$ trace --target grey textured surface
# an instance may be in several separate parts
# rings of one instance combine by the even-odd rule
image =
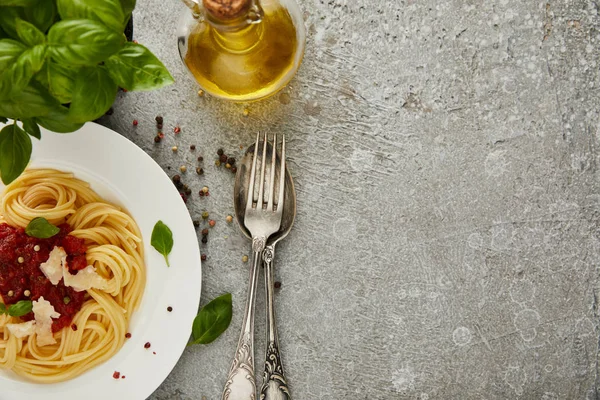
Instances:
[[[289,166],[297,184],[299,213],[295,228],[279,249],[275,275],[283,284],[276,297],[285,366],[294,399],[597,399],[600,393],[598,371],[598,313],[600,245],[600,196],[598,180],[600,2],[584,0],[542,1],[501,0],[301,1],[309,34],[304,64],[284,96],[245,106],[197,96],[197,86],[179,61],[175,35],[178,17],[185,7],[175,1],[141,0],[135,15],[135,37],[163,59],[178,82],[159,92],[121,94],[113,114],[102,122],[128,137],[154,157],[172,176],[182,163],[194,170],[198,154],[204,155],[205,175],[184,174],[194,193],[188,207],[195,218],[206,208],[216,221],[205,254],[202,303],[228,290],[234,295],[234,317],[230,329],[212,345],[187,348],[175,370],[150,399],[219,399],[238,337],[246,291],[248,265],[240,261],[250,246],[234,226],[223,221],[232,210],[233,175],[212,165],[217,147],[239,157],[258,129],[285,132],[289,145]],[[258,371],[262,371],[264,344],[263,288],[259,290],[256,355]],[[154,145],[154,115],[164,115],[166,140]],[[212,196],[201,199],[196,192],[206,183]],[[174,124],[181,125],[181,135],[172,135]],[[135,118],[141,121],[135,130],[130,122]]]

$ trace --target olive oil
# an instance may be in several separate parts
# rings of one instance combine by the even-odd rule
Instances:
[[[253,20],[246,17],[232,21],[211,19],[210,16],[190,27],[186,51],[182,53],[182,60],[203,89],[214,96],[235,101],[249,101],[267,97],[277,92],[291,80],[298,68],[304,52],[304,28],[290,14],[290,10],[277,0],[261,1],[259,16]]]

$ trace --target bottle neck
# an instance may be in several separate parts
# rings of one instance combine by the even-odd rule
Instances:
[[[216,17],[209,12],[205,12],[205,19],[209,25],[213,26],[213,38],[220,46],[229,51],[239,53],[247,52],[257,45],[261,38],[263,32],[262,15],[262,10],[258,0],[254,0],[247,13],[234,19],[224,19]]]

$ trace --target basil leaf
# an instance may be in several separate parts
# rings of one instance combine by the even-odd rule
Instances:
[[[5,32],[13,39],[19,39],[18,35],[16,31],[16,22],[19,18],[23,19],[25,17],[24,13],[24,9],[20,7],[2,7],[0,14],[0,25]]]
[[[94,120],[105,114],[114,102],[117,94],[118,87],[111,79],[105,68],[100,66],[82,68],[77,75],[75,79],[71,104],[69,110],[69,117],[72,122],[85,122]]]
[[[101,1],[93,0],[57,0],[57,8],[62,20],[77,19],[86,19],[98,21],[117,32],[122,32],[123,28],[123,22],[125,17],[119,0],[105,0]]]
[[[21,19],[17,19],[16,24],[16,30],[17,34],[23,43],[30,47],[45,43],[45,37],[44,33],[39,30],[36,26],[28,22]]]
[[[155,225],[152,232],[151,239],[151,244],[157,251],[163,255],[168,266],[170,267],[170,264],[168,258],[173,246],[173,237],[172,232],[168,226],[159,220]]]
[[[73,122],[69,119],[68,110],[65,106],[58,106],[45,116],[41,117],[36,117],[36,122],[41,126],[51,131],[58,133],[67,133],[75,131],[81,128],[85,123],[77,123]]]
[[[41,139],[41,132],[39,127],[35,121],[34,119],[25,119],[22,121],[23,125],[23,129],[29,134],[34,137],[38,139],[38,140]]]
[[[24,13],[27,21],[28,21],[35,25],[39,30],[43,32],[47,32],[51,25],[54,23],[57,13],[55,1],[45,0],[39,2],[35,7],[28,7],[24,9]]]
[[[31,81],[29,85],[22,90],[11,97],[10,101],[0,101],[0,115],[11,116],[9,118],[22,119],[47,115],[52,109],[60,105],[57,100],[52,97],[45,88],[35,81]]]
[[[0,6],[9,6],[26,7],[30,7],[36,5],[40,0],[0,0]],[[49,1],[47,0],[42,0],[45,1]]]
[[[121,5],[123,12],[125,16],[125,23],[129,20],[130,16],[134,9],[136,5],[136,0],[120,0]]]
[[[37,217],[30,221],[26,228],[25,227],[25,232],[28,236],[43,239],[51,238],[60,232],[59,228],[49,223],[45,218],[41,217]]]
[[[28,300],[22,300],[18,302],[9,306],[7,311],[10,316],[15,317],[20,317],[32,312],[32,301]]]
[[[230,293],[226,294],[216,298],[203,307],[194,320],[192,328],[192,335],[193,339],[192,344],[209,344],[219,337],[229,326],[232,318],[232,297]]]
[[[2,71],[13,64],[16,60],[27,48],[21,43],[11,39],[2,39],[0,42],[0,71]]]
[[[63,104],[71,103],[75,79],[80,68],[67,66],[50,61],[47,63],[48,71],[47,70],[48,78],[48,87],[51,94]]]
[[[99,22],[87,19],[72,20],[60,21],[51,27],[48,34],[48,41],[52,58],[59,63],[75,65],[96,65],[118,51],[122,46],[125,40],[123,33],[116,32]]]
[[[0,132],[0,175],[3,182],[7,185],[17,178],[25,169],[29,162],[32,150],[31,138],[23,130],[14,123],[3,128]]]
[[[39,45],[26,50],[20,55],[12,66],[2,74],[0,85],[0,99],[5,98],[21,91],[28,85],[32,78],[42,67],[44,63],[46,54],[46,45]]]
[[[120,51],[107,59],[105,64],[112,79],[119,87],[129,90],[148,90],[157,89],[170,84],[175,81],[164,65],[145,47],[141,45],[133,43],[126,43]]]

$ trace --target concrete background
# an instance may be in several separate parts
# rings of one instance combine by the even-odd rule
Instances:
[[[286,133],[289,145],[289,165],[298,189],[298,218],[292,234],[279,247],[275,276],[283,283],[276,298],[284,361],[294,399],[600,399],[598,371],[598,314],[600,243],[600,195],[598,182],[600,2],[585,0],[537,1],[485,0],[301,0],[308,32],[306,55],[298,76],[282,95],[247,107],[196,95],[198,88],[179,60],[175,31],[184,6],[173,0],[139,0],[135,16],[135,38],[150,48],[164,61],[178,82],[171,87],[153,93],[123,93],[116,102],[114,114],[101,121],[131,139],[155,158],[171,176],[182,163],[194,170],[198,154],[204,155],[204,177],[188,172],[183,178],[196,192],[207,184],[212,196],[202,199],[195,193],[188,204],[194,218],[206,209],[217,222],[202,250],[209,258],[203,265],[202,304],[225,291],[234,294],[234,316],[230,329],[212,345],[188,348],[170,376],[150,399],[154,400],[219,399],[238,338],[246,292],[247,267],[240,259],[251,247],[234,226],[223,221],[232,211],[233,174],[212,165],[219,146],[232,155],[241,156],[240,145],[248,145],[259,128]],[[256,369],[261,372],[264,349],[264,303],[261,283],[257,318]],[[155,146],[154,116],[164,115],[166,140]],[[179,123],[182,133],[174,137],[172,127]]]

